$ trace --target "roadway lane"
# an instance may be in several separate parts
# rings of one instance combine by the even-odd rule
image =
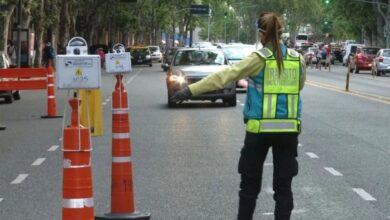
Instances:
[[[237,163],[244,136],[244,125],[242,121],[242,111],[245,94],[239,94],[237,107],[225,107],[220,103],[209,104],[187,103],[178,108],[167,109],[167,98],[164,78],[165,74],[156,62],[152,68],[136,67],[131,75],[126,77],[130,113],[136,207],[140,211],[152,212],[152,219],[173,220],[202,219],[209,220],[235,219],[239,178],[237,171]],[[307,85],[303,93],[304,109],[304,123],[299,150],[300,174],[294,181],[295,208],[292,219],[306,220],[319,219],[353,220],[358,219],[388,219],[390,202],[388,169],[390,165],[387,159],[390,155],[387,135],[389,105],[314,86]],[[0,121],[9,127],[0,133],[0,162],[0,219],[60,219],[61,214],[62,172],[62,152],[54,145],[59,145],[62,127],[62,119],[45,120],[38,118],[45,109],[44,92],[24,92],[20,101],[10,105],[0,104]],[[93,138],[93,162],[95,213],[109,212],[110,197],[111,123],[111,92],[115,82],[111,75],[103,77],[103,107],[105,132],[103,136]],[[259,197],[255,219],[273,219],[272,182],[272,160],[269,154],[264,169],[263,190]],[[59,92],[57,106],[62,114],[65,105],[66,92]],[[10,182],[23,179],[18,174],[29,174],[19,185]],[[310,80],[316,73],[309,73]]]
[[[387,97],[384,99],[390,100],[390,75],[379,76],[372,77],[371,72],[369,71],[360,71],[360,74],[350,73],[349,91],[366,94],[372,96],[376,96]],[[345,90],[346,84],[346,80],[347,68],[338,63],[333,65],[330,72],[323,68],[320,70],[313,68],[309,67],[307,68],[308,74],[308,83],[312,82],[317,83],[319,82],[323,85],[331,85],[341,90]]]

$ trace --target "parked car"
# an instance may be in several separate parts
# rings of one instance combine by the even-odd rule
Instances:
[[[130,52],[131,58],[131,64],[134,65],[149,65],[149,67],[152,67],[152,64],[151,53],[148,47],[136,46],[138,47],[130,47],[126,49],[126,52]]]
[[[387,49],[380,49],[377,53],[373,60],[372,65],[372,74],[378,76],[383,75],[387,73],[390,73],[390,48],[385,48]]]
[[[359,47],[363,47],[366,45],[362,44],[350,43],[346,45],[345,50],[345,54],[343,56],[343,65],[348,66],[349,63],[351,59],[351,57],[353,57],[355,53],[357,48]]]
[[[19,91],[5,90],[0,90],[0,97],[5,99],[5,103],[11,103],[15,100],[19,100],[20,99],[20,95]],[[2,51],[0,51],[0,69],[5,69],[9,68],[16,67],[15,65],[11,65],[11,60],[6,52]],[[1,78],[0,77],[0,81],[6,80]],[[16,78],[15,80],[17,80]]]
[[[351,58],[351,67],[350,71],[353,71],[353,69],[355,73],[359,73],[360,70],[369,70],[371,71],[372,62],[375,56],[379,50],[381,48],[375,47],[358,47],[354,56],[352,60]]]
[[[226,45],[221,47],[221,48],[225,55],[227,59],[229,65],[232,65],[239,62],[243,59],[250,55],[252,52],[256,51],[256,49],[254,45],[242,44],[234,44],[230,45]],[[247,89],[248,83],[247,79],[241,79],[236,82],[236,89],[240,90],[241,91],[246,91]]]
[[[318,61],[316,56],[318,49],[317,47],[309,47],[306,53],[303,55],[306,65],[316,64]]]
[[[186,86],[199,81],[209,75],[224,68],[228,65],[225,56],[221,49],[205,48],[180,48],[176,53],[172,62],[172,66],[169,69],[166,75],[166,82],[168,94],[168,107],[172,107],[178,104],[169,100],[175,92]],[[236,106],[236,93],[235,82],[228,84],[222,89],[205,93],[197,96],[192,96],[190,100],[210,100],[213,102],[218,99],[222,99],[224,103],[230,106]]]
[[[169,47],[171,48],[167,48],[163,56],[163,62],[161,66],[165,72],[166,71],[167,71],[171,65],[172,59],[173,61],[173,56],[174,56],[178,48],[176,47]]]
[[[331,52],[332,56],[334,59],[333,58],[333,63],[331,64],[334,64],[334,60],[336,60],[341,63],[343,62],[343,56],[341,46],[337,44],[333,43],[329,44],[331,45]]]
[[[160,50],[159,46],[148,46],[151,53],[152,62],[153,61],[158,61],[160,64],[162,61],[163,56]]]

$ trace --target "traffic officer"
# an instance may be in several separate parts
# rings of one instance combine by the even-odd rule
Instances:
[[[268,150],[272,149],[274,170],[273,177],[273,185],[275,205],[274,215],[276,220],[288,220],[294,207],[291,186],[293,177],[297,175],[298,171],[297,153],[298,137],[301,126],[300,118],[301,114],[301,98],[299,92],[303,88],[306,76],[304,59],[295,51],[286,47],[281,41],[282,29],[281,19],[274,12],[264,12],[259,16],[257,27],[263,48],[255,52],[237,64],[210,75],[202,80],[178,91],[170,99],[174,102],[182,101],[205,92],[221,89],[228,83],[244,78],[249,77],[246,102],[243,113],[246,126],[246,135],[238,166],[238,171],[241,175],[238,216],[238,220],[249,220],[253,218],[257,197],[261,189],[262,174],[263,166]]]

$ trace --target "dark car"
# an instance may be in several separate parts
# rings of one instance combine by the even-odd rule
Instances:
[[[126,49],[126,52],[130,52],[131,58],[131,65],[149,65],[149,67],[152,67],[152,61],[150,49],[147,47],[131,47]]]
[[[177,51],[172,62],[172,66],[169,69],[166,75],[166,81],[168,93],[168,107],[174,107],[177,103],[170,101],[170,98],[174,93],[188,85],[192,84],[199,81],[208,76],[208,75],[226,68],[228,64],[224,54],[221,49],[207,48],[184,48]],[[214,91],[209,92],[196,96],[192,96],[190,100],[210,100],[213,102],[221,98],[224,104],[230,106],[236,106],[236,91],[235,82],[225,84],[224,88]]]
[[[0,98],[4,98],[5,99],[5,103],[12,103],[14,99],[15,100],[19,100],[20,98],[20,96],[19,91],[4,90],[0,90]],[[5,69],[15,67],[15,65],[11,65],[11,60],[8,55],[4,51],[0,51],[0,69]],[[0,81],[5,80],[0,78]],[[17,80],[16,78],[15,80]]]
[[[173,57],[175,54],[178,48],[176,47],[172,48],[167,48],[163,56],[163,62],[161,66],[164,71],[167,71],[169,68],[173,59]]]

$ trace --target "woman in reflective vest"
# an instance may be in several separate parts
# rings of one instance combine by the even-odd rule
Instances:
[[[293,197],[291,186],[293,177],[297,175],[298,171],[297,154],[298,136],[300,132],[301,100],[299,92],[304,86],[306,70],[304,59],[295,51],[287,48],[281,41],[282,29],[281,20],[274,12],[265,12],[260,15],[257,25],[261,42],[264,46],[261,50],[255,52],[239,63],[211,75],[196,83],[192,84],[177,92],[172,96],[171,101],[175,102],[185,100],[192,96],[196,96],[202,93],[223,88],[225,84],[242,78],[249,77],[247,92],[247,97],[244,109],[244,120],[246,124],[246,135],[239,162],[238,170],[241,175],[238,215],[238,220],[251,220],[255,209],[257,197],[261,190],[261,186],[263,165],[269,149],[272,149],[274,171],[273,178],[273,185],[275,205],[274,216],[276,220],[289,220],[293,206]]]

